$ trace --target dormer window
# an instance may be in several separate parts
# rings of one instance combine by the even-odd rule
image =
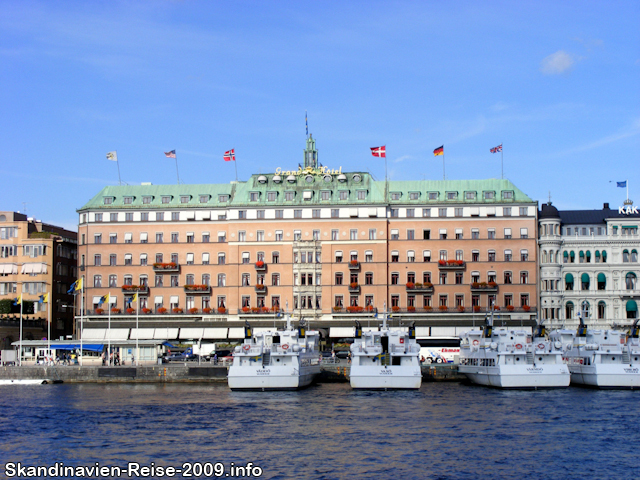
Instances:
[[[125,196],[123,199],[124,204],[126,204],[128,205],[133,203],[133,197],[131,196]]]
[[[189,195],[181,195],[180,198],[180,203],[182,204],[189,203],[191,199],[191,196]]]
[[[142,198],[143,204],[150,204],[152,202],[153,198],[152,196],[143,196]]]
[[[503,191],[502,194],[503,198],[506,199],[513,199],[513,196],[514,192],[512,191]]]
[[[267,192],[267,201],[271,202],[276,201],[277,197],[277,192]]]
[[[410,192],[409,195],[409,199],[412,200],[418,200],[420,196],[420,192]]]
[[[457,199],[458,193],[459,192],[447,192],[447,200],[453,200]]]
[[[200,195],[199,198],[199,203],[208,203],[210,199],[210,195]]]
[[[494,199],[495,197],[495,192],[493,191],[485,191],[484,193],[483,191],[484,199],[489,200]]]
[[[105,205],[109,205],[113,203],[114,198],[112,197],[104,197],[104,203]]]
[[[229,201],[229,195],[227,194],[220,194],[218,197],[218,201],[221,203],[225,203]]]
[[[169,204],[171,201],[171,196],[162,196],[161,199],[161,203],[164,204]]]
[[[295,194],[296,193],[292,191],[288,191],[286,192],[285,193],[285,201],[293,201]]]
[[[250,192],[250,201],[255,202],[259,200],[259,196],[260,196],[259,192]]]
[[[437,200],[439,195],[438,192],[428,192],[428,199],[431,200]]]
[[[342,200],[347,200],[349,195],[349,192],[345,190],[341,190],[340,192],[339,190],[339,199]]]
[[[391,200],[400,200],[401,194],[400,192],[391,192],[390,196]]]
[[[466,193],[465,191],[465,199],[468,200],[475,200],[476,198],[476,192],[467,191]]]

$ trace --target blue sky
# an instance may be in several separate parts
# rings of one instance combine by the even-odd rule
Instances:
[[[106,152],[117,149],[123,182],[176,183],[176,164],[162,153],[176,148],[180,177],[183,183],[226,183],[236,178],[232,163],[222,162],[223,152],[235,147],[240,180],[253,173],[298,168],[305,142],[305,110],[323,165],[344,170],[367,170],[383,180],[384,162],[371,156],[369,148],[386,144],[390,179],[442,179],[442,157],[433,157],[433,149],[444,144],[446,179],[500,178],[500,154],[490,154],[489,148],[504,144],[504,175],[536,201],[551,199],[559,209],[599,209],[605,201],[621,206],[627,190],[615,187],[615,181],[629,180],[629,196],[640,203],[640,27],[640,3],[636,1],[589,2],[525,1],[484,2],[386,1],[295,1],[276,2],[132,1],[0,1],[0,102],[1,175],[0,210],[27,211],[27,215],[75,229],[78,209],[105,185],[118,183],[116,164],[105,159]]]

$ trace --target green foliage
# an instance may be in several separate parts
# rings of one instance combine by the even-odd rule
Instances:
[[[20,305],[13,305],[15,299],[2,299],[0,302],[0,314],[6,315],[7,314],[20,314]],[[34,301],[23,300],[23,315],[30,314],[34,313]]]

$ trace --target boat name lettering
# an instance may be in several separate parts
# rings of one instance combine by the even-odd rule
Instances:
[[[270,375],[270,369],[257,369],[256,372],[257,375]]]
[[[392,370],[384,369],[385,370],[381,370],[380,373],[382,375],[393,375],[393,371]]]
[[[543,368],[537,367],[528,367],[527,370],[530,373],[541,373],[543,372]]]
[[[624,369],[625,373],[633,374],[637,374],[640,373],[640,370],[637,368],[626,368]]]

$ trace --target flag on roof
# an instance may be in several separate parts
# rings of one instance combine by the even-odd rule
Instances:
[[[383,146],[379,147],[369,147],[371,148],[371,152],[374,157],[379,157],[386,158],[386,146]]]
[[[490,152],[493,153],[502,152],[502,144],[500,144],[500,145],[490,149]]]
[[[436,148],[433,153],[434,153],[434,156],[443,155],[444,153],[444,148],[445,147],[441,146],[437,148]]]
[[[235,149],[231,149],[231,150],[225,152],[224,155],[224,161],[235,161]]]
[[[174,150],[172,150],[168,152],[164,152],[165,156],[169,158],[176,158],[176,151]]]
[[[625,188],[627,186],[627,182],[626,180],[621,182],[615,182],[617,183],[617,187]]]
[[[112,152],[108,152],[106,155],[107,160],[114,161],[118,162],[117,161],[117,152],[115,151],[110,151]]]

